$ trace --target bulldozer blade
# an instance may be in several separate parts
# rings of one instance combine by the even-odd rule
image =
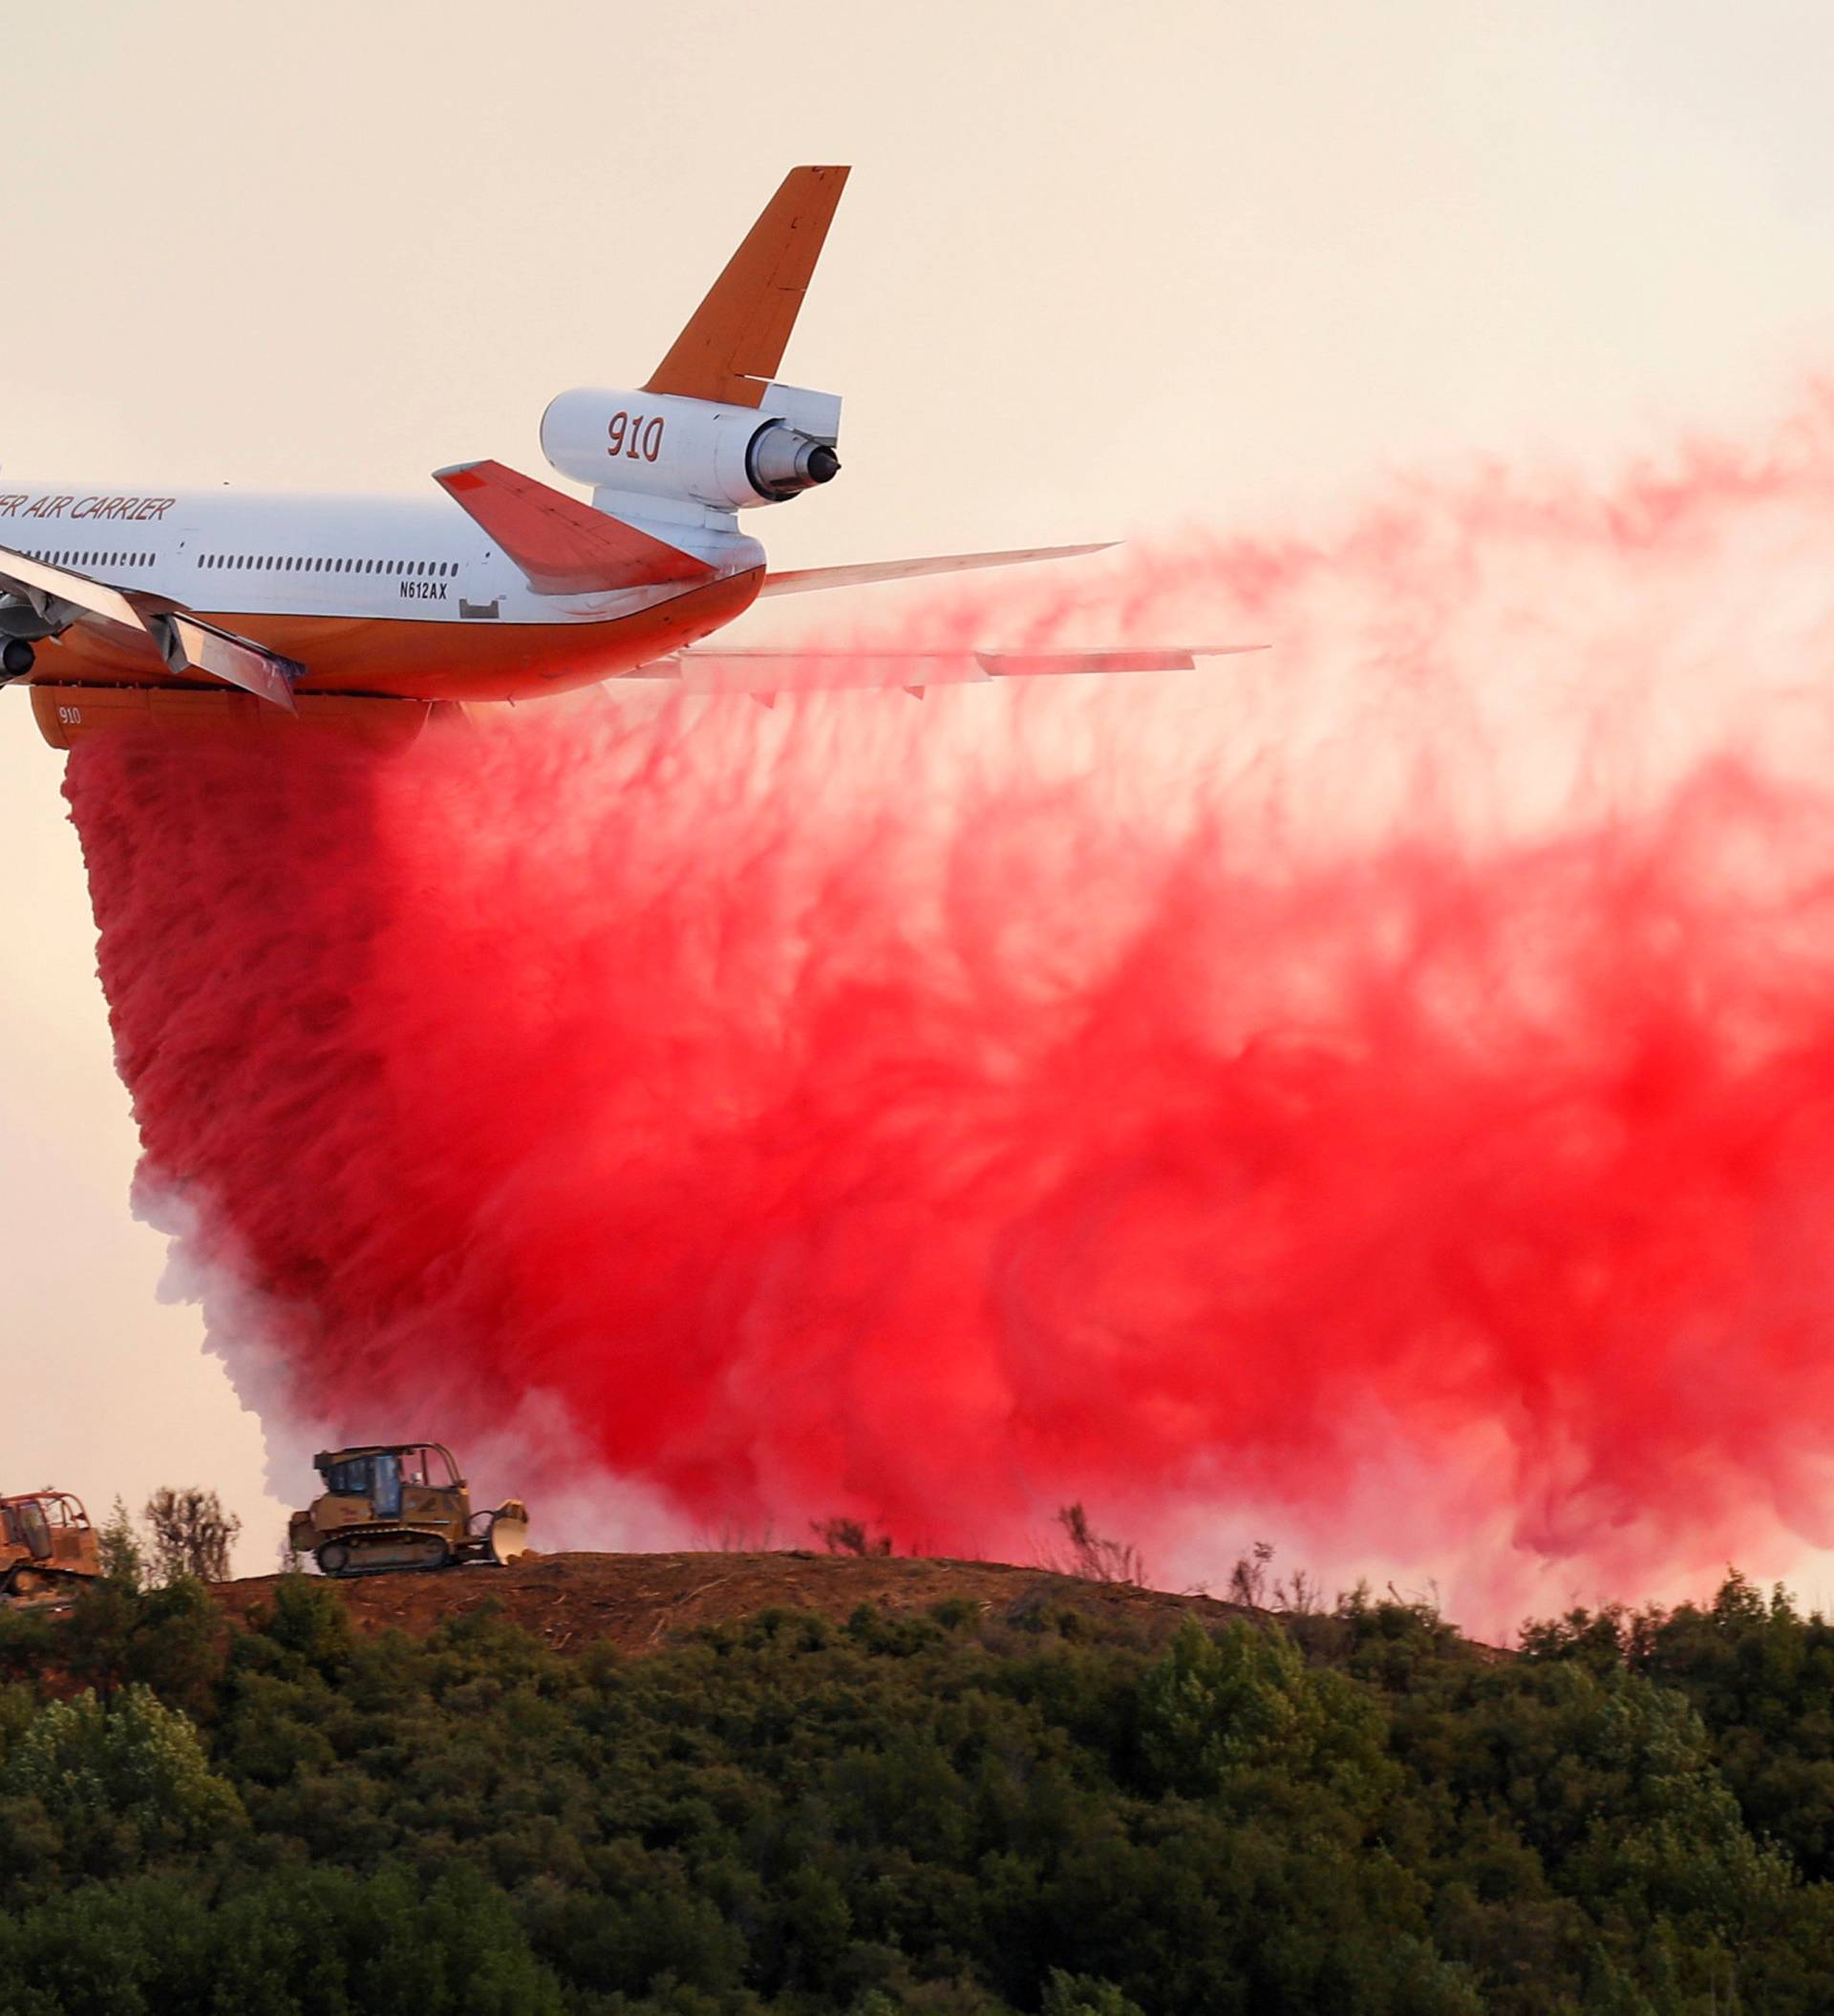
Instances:
[[[520,1506],[506,1506],[492,1516],[486,1539],[486,1558],[500,1565],[508,1565],[526,1551],[528,1525],[526,1512]]]

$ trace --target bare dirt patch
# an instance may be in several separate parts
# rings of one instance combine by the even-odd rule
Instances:
[[[1130,1623],[1152,1638],[1169,1635],[1186,1614],[1209,1625],[1257,1613],[1201,1595],[1168,1593],[1128,1584],[1095,1582],[1044,1570],[981,1561],[815,1555],[802,1553],[623,1555],[530,1553],[507,1568],[464,1567],[433,1574],[397,1573],[334,1582],[358,1631],[370,1636],[394,1627],[416,1637],[494,1601],[504,1616],[564,1651],[604,1640],[631,1654],[656,1650],[701,1627],[787,1607],[843,1621],[864,1603],[891,1616],[919,1615],[952,1598],[1014,1623],[1040,1611],[1076,1610],[1090,1619]],[[214,1594],[226,1612],[241,1623],[270,1607],[278,1576],[216,1584]]]

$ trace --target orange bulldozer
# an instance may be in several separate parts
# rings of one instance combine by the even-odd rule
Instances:
[[[69,1493],[48,1488],[39,1492],[0,1497],[0,1602],[11,1604],[68,1602],[86,1581],[102,1574],[98,1540],[80,1499]]]

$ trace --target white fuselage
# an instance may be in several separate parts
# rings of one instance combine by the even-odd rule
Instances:
[[[561,624],[616,621],[679,592],[666,585],[584,595],[537,595],[514,562],[448,500],[232,491],[130,492],[91,484],[36,484],[0,490],[0,545],[126,588],[143,589],[204,613],[460,623]],[[748,537],[725,536],[722,573],[762,563],[762,550]]]

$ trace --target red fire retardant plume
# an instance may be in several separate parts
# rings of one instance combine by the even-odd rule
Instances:
[[[540,1545],[739,1532],[795,1545],[814,1517],[853,1515],[912,1546],[1029,1556],[1070,1499],[1179,1578],[1216,1572],[1259,1532],[1327,1566],[1440,1572],[1469,1605],[1537,1584],[1629,1595],[1738,1554],[1758,1570],[1834,1536],[1834,424],[1817,408],[1760,451],[1690,450],[1605,487],[1500,473],[1400,487],[1321,541],[1190,541],[1105,576],[1059,570],[909,617],[911,635],[1012,643],[1269,640],[1272,651],[1180,675],[785,702],[601,696],[534,709],[380,759],[305,733],[247,744],[102,737],[74,754],[67,787],[91,869],[103,978],[144,1144],[141,1206],[178,1234],[176,1274],[288,1462],[318,1439],[437,1435],[469,1454],[475,1479],[534,1500]]]

